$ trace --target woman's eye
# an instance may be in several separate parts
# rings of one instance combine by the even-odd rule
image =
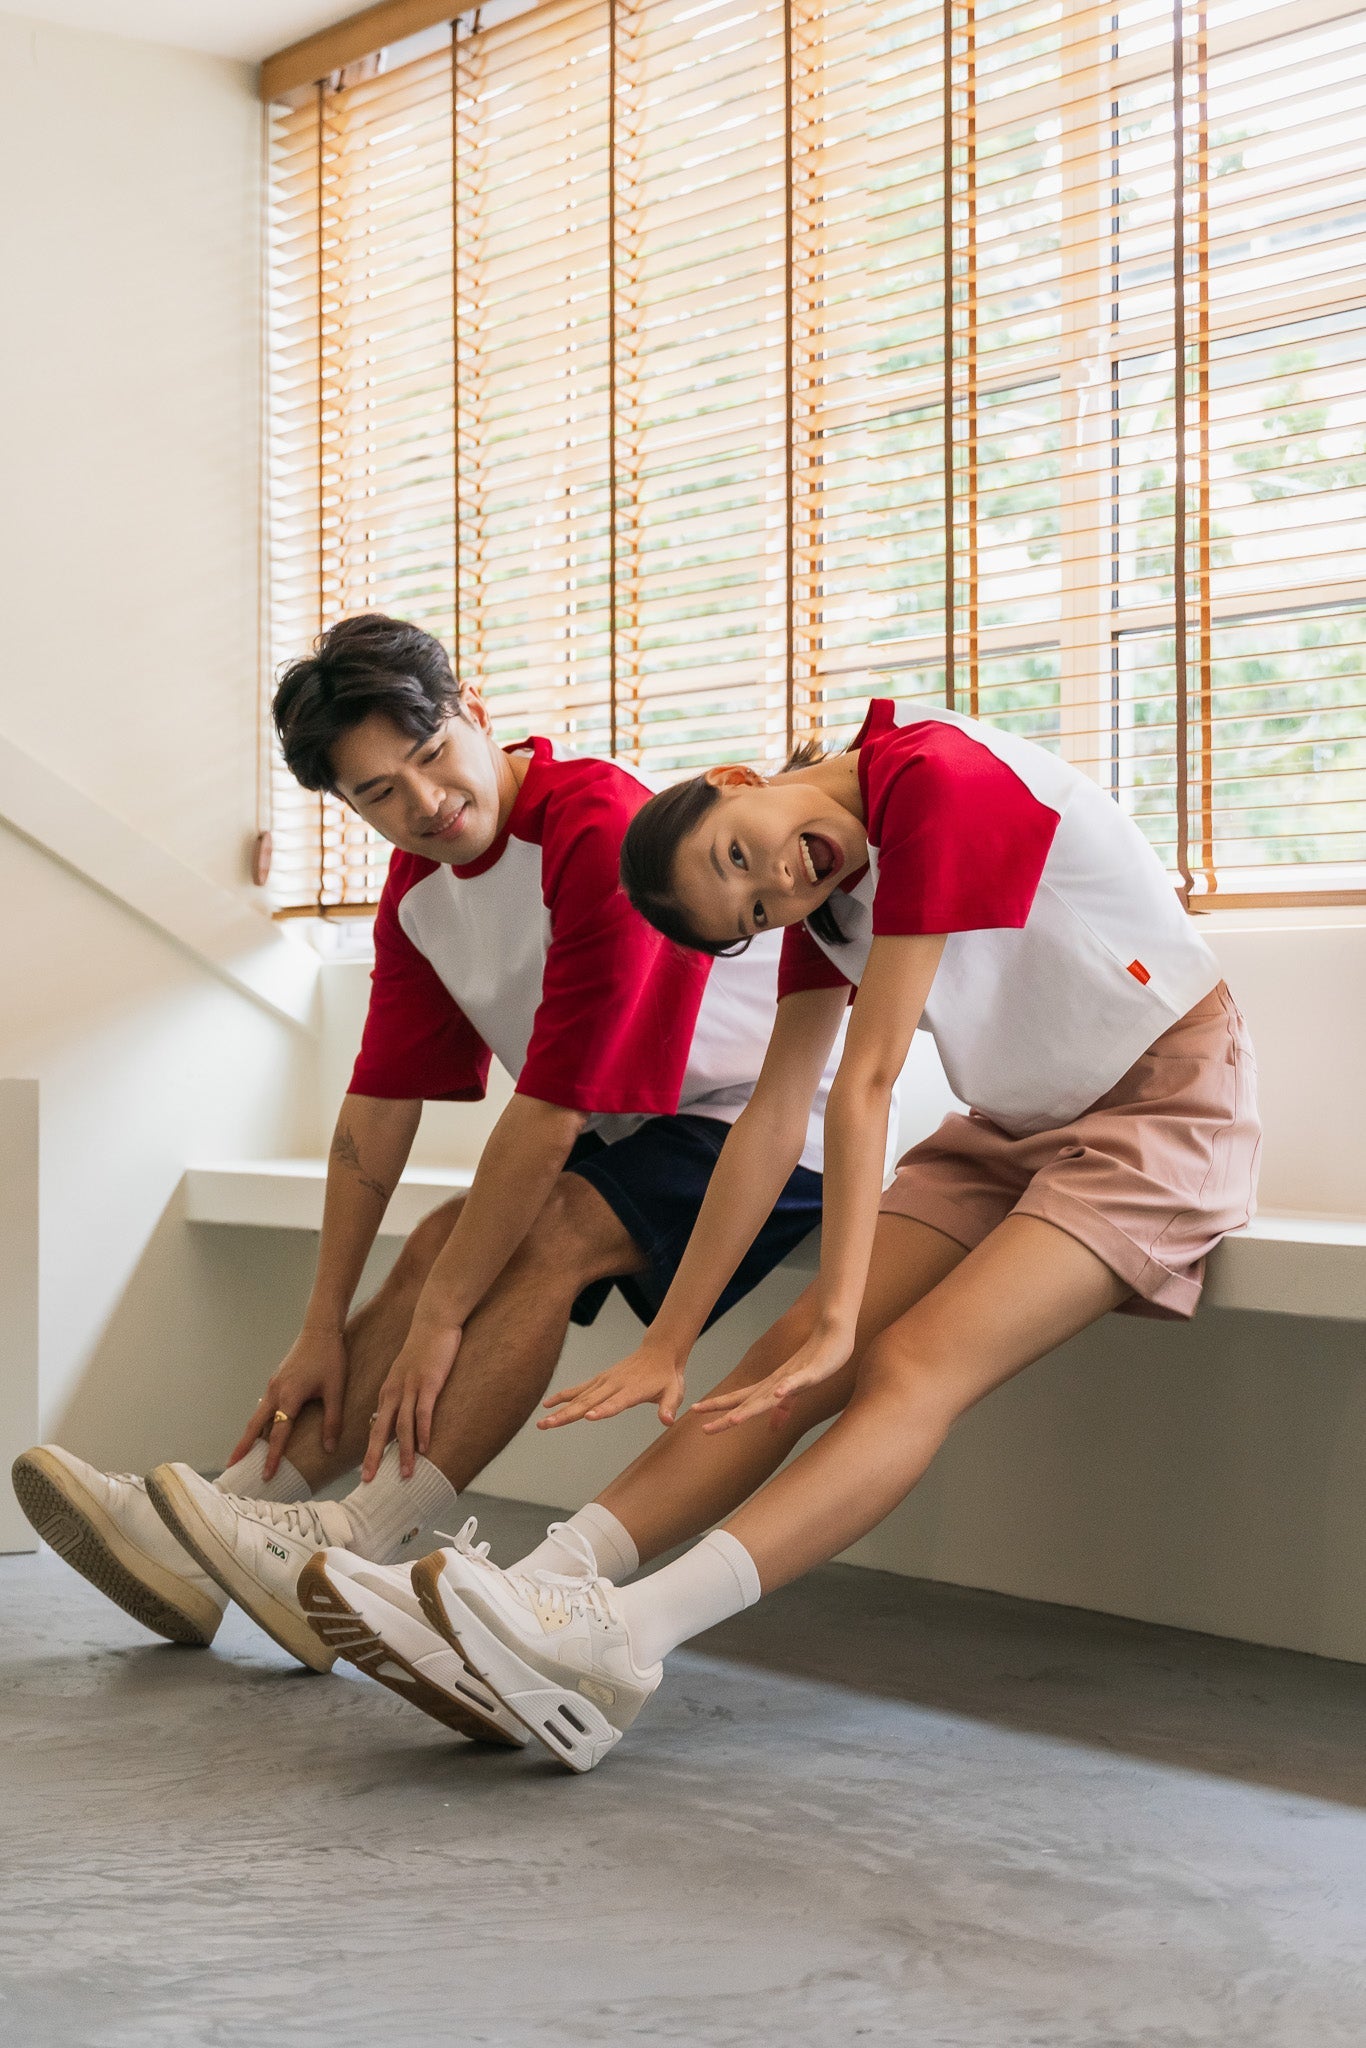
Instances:
[[[439,758],[442,751],[442,744],[438,743],[431,752],[421,758],[424,765],[429,765]]]
[[[738,842],[732,842],[729,851],[730,860],[735,867],[743,869],[744,861],[739,847]]]

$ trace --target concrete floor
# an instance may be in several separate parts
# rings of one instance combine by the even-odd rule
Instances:
[[[681,1652],[648,1715],[598,1774],[575,1780],[540,1757],[467,1747],[343,1666],[331,1680],[304,1675],[233,1609],[211,1653],[159,1647],[48,1554],[0,1560],[0,2041],[21,2048],[348,2048],[380,2042],[574,2048],[657,2041],[689,2048],[837,2048],[856,2043],[948,2048],[1359,2048],[1366,2039],[1366,1670],[833,1566]],[[505,1559],[544,1527],[545,1512],[487,1501],[481,1523]]]

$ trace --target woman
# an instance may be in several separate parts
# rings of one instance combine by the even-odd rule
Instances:
[[[623,844],[623,884],[639,911],[678,943],[718,955],[775,925],[786,926],[777,1018],[758,1088],[730,1135],[674,1284],[636,1353],[588,1383],[551,1397],[553,1426],[651,1401],[672,1421],[692,1345],[795,1160],[809,1103],[850,994],[854,999],[843,1057],[828,1102],[822,1262],[788,1354],[756,1381],[726,1388],[696,1406],[709,1436],[841,1411],[829,1431],[675,1564],[620,1591],[588,1570],[514,1582],[456,1552],[439,1553],[413,1572],[430,1614],[553,1752],[580,1769],[598,1761],[657,1685],[668,1649],[843,1550],[877,1524],[917,1482],[958,1414],[1113,1307],[1182,1318],[1195,1311],[1208,1249],[1252,1213],[1259,1140],[1252,1055],[1245,1028],[1213,961],[1139,829],[1096,785],[1034,743],[954,715],[876,700],[848,753],[800,761],[771,780],[748,768],[724,767],[659,795],[638,813]],[[892,1088],[918,1026],[933,1032],[951,1086],[972,1107],[913,1149],[882,1193],[882,1137]],[[641,1532],[641,1487],[630,1472],[602,1497],[643,1554],[664,1546]]]

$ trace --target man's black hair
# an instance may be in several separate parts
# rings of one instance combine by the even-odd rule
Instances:
[[[462,710],[461,690],[442,642],[415,625],[378,612],[363,612],[339,621],[316,639],[310,653],[287,664],[279,675],[272,711],[285,762],[305,789],[336,792],[331,750],[337,738],[375,712],[382,715],[415,741],[432,737],[449,718]]]

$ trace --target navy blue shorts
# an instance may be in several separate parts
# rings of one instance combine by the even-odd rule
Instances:
[[[577,1298],[571,1316],[576,1325],[592,1324],[614,1285],[642,1322],[649,1323],[658,1311],[682,1257],[730,1125],[698,1114],[653,1118],[628,1137],[608,1144],[595,1133],[584,1133],[571,1152],[566,1168],[590,1182],[611,1208],[649,1262],[644,1271],[593,1282]],[[788,1180],[768,1220],[708,1318],[707,1327],[745,1295],[821,1222],[822,1175],[799,1165]]]

